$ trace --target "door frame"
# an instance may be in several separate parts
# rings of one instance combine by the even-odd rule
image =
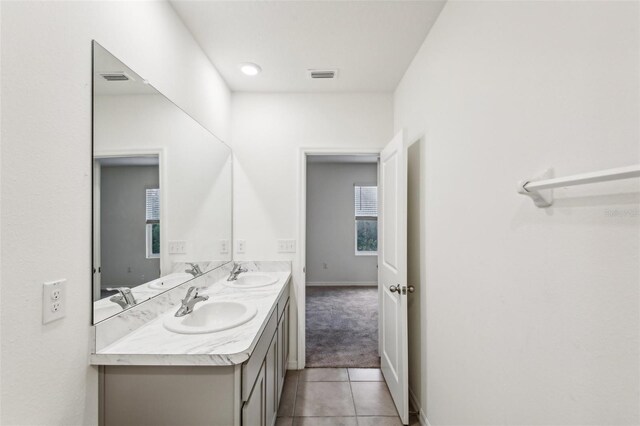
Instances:
[[[305,272],[306,262],[306,223],[307,161],[308,157],[313,156],[346,155],[375,155],[380,156],[382,148],[343,147],[339,148],[311,147],[301,147],[299,151],[298,224],[298,246],[297,267],[293,269],[294,273],[294,280],[298,283],[296,299],[297,317],[297,370],[305,369],[306,359],[306,276]],[[380,324],[378,324],[378,332],[380,329]]]
[[[159,181],[160,188],[165,188],[168,181],[167,175],[166,158],[166,150],[162,147],[156,148],[128,149],[103,150],[94,151],[92,161],[93,184],[92,189],[92,223],[91,266],[95,267],[96,259],[101,261],[100,244],[100,203],[95,201],[95,196],[96,184],[99,192],[101,176],[96,172],[95,168],[99,160],[103,159],[123,157],[158,157]],[[162,191],[160,199],[160,210],[161,218],[166,216],[168,201],[166,195],[166,191]],[[160,241],[166,241],[166,226],[161,226],[160,231]],[[160,268],[162,272],[162,265],[168,255],[161,249]],[[94,272],[92,275],[92,288],[96,280]],[[94,292],[92,291],[92,307]]]

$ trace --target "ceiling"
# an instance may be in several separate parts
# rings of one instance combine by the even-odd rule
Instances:
[[[93,91],[95,95],[137,95],[141,94],[148,95],[155,95],[159,93],[141,77],[114,56],[99,44],[94,42],[93,53]],[[129,78],[129,80],[121,81],[108,81],[103,78],[102,74],[114,74],[125,73]]]
[[[445,0],[391,1],[362,0],[358,1],[243,1],[171,0],[172,5],[227,83],[232,91],[289,92],[389,92],[395,89],[444,5]],[[338,77],[334,80],[312,80],[307,75],[307,69],[338,69]],[[254,62],[262,67],[262,73],[254,77],[245,76],[239,70],[239,63]]]

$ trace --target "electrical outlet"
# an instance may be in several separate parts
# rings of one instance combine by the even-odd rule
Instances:
[[[237,239],[236,242],[236,253],[241,254],[245,253],[245,249],[246,241],[242,239]]]
[[[220,249],[220,254],[228,254],[229,252],[229,240],[225,239],[221,239],[220,241],[219,239]]]
[[[295,253],[296,251],[296,240],[278,240],[278,252],[281,253]]]
[[[65,313],[66,278],[54,281],[43,283],[43,302],[42,304],[43,324],[45,324],[64,317]]]
[[[187,242],[185,241],[169,241],[169,254],[186,254],[186,248]]]

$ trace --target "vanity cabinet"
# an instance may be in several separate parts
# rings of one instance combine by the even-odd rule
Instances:
[[[274,426],[289,358],[290,317],[289,290],[288,282],[278,299],[254,348],[249,359],[238,365],[157,365],[108,365],[103,367],[101,386],[101,413],[100,424],[107,426],[144,425],[162,426],[189,425],[232,426]]]

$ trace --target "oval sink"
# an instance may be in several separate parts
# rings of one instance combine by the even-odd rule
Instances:
[[[164,327],[168,330],[176,333],[185,334],[195,334],[210,333],[224,330],[236,327],[245,323],[252,319],[257,314],[257,309],[255,305],[237,301],[207,301],[196,305],[193,312],[182,317],[171,316],[166,318],[164,322]]]
[[[161,277],[148,283],[146,287],[156,290],[164,290],[172,288],[185,282],[193,278],[192,274],[184,273],[173,273],[162,277]]]
[[[237,280],[231,281],[224,281],[223,284],[229,287],[238,288],[254,288],[266,286],[274,284],[278,281],[278,278],[269,275],[256,273],[246,273],[238,276]]]

